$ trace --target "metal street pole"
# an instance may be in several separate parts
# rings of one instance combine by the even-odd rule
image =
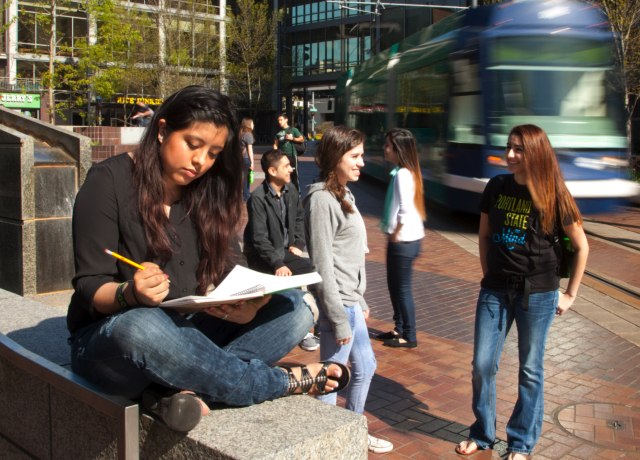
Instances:
[[[316,137],[315,122],[315,95],[313,91],[312,92],[312,109],[313,107],[312,116],[312,135],[314,141]]]

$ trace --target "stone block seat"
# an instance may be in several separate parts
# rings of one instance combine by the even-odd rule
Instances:
[[[364,416],[304,396],[284,398],[245,408],[215,408],[188,434],[175,433],[144,413],[136,403],[121,397],[105,394],[99,387],[72,373],[69,368],[69,348],[67,341],[66,317],[62,311],[0,289],[0,415],[0,458],[53,460],[72,459],[244,459],[248,460],[271,459],[365,459],[367,455],[367,422]]]

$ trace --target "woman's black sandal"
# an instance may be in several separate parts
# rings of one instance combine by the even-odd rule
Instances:
[[[202,406],[195,394],[185,393],[161,394],[151,390],[144,390],[142,397],[143,407],[164,422],[172,430],[185,433],[195,428],[202,418]]]
[[[289,379],[289,386],[287,391],[284,396],[288,396],[293,395],[298,388],[301,388],[302,392],[301,394],[306,395],[311,390],[314,385],[321,394],[328,394],[338,392],[345,388],[349,384],[350,378],[350,372],[347,366],[339,363],[329,361],[323,362],[323,366],[314,379],[305,365],[301,366],[301,379],[298,381],[289,367],[283,366],[278,366],[287,371]],[[342,372],[340,377],[329,377],[338,382],[338,387],[329,392],[325,392],[325,387],[328,379],[327,372],[328,367],[334,364],[339,366]]]

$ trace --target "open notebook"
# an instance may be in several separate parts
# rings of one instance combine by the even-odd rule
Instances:
[[[162,308],[171,308],[181,312],[196,312],[215,305],[232,304],[245,300],[317,283],[323,281],[318,273],[314,273],[285,277],[278,277],[254,271],[244,267],[237,265],[217,288],[205,296],[188,296],[164,302],[158,306]]]

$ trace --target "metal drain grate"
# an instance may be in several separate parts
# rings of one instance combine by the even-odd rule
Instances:
[[[568,434],[580,440],[599,447],[621,451],[640,452],[640,409],[629,405],[602,403],[573,403],[558,407],[552,415],[555,425]]]

